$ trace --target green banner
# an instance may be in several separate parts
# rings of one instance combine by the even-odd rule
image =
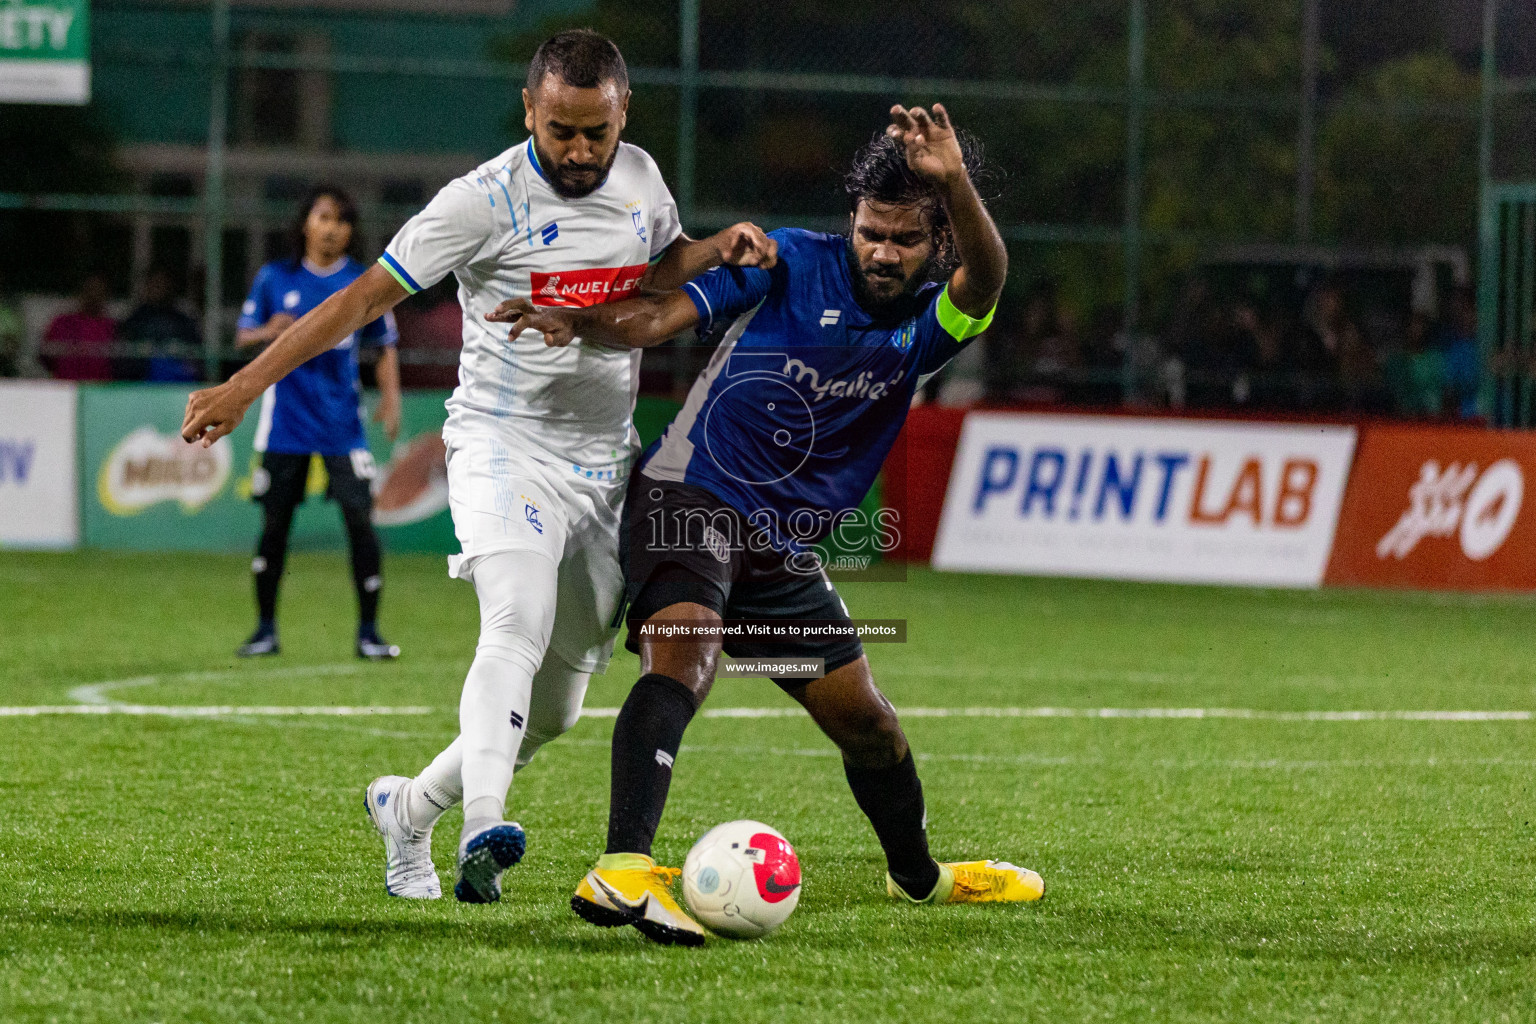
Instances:
[[[250,497],[256,454],[253,450],[256,417],[253,411],[233,434],[208,449],[184,444],[178,435],[190,388],[178,385],[104,385],[79,388],[82,544],[103,549],[244,551],[253,549],[262,516]],[[392,445],[369,419],[368,441],[380,474],[375,484],[375,519],[386,551],[452,553],[458,550],[448,511],[442,428],[448,391],[406,392],[399,439]],[[293,549],[332,549],[346,546],[339,511],[324,499],[327,478],[321,461],[312,460],[306,501],[295,516],[291,542]],[[641,398],[634,419],[645,442],[657,437],[678,408],[675,401]],[[371,411],[378,397],[370,392],[364,404]]]
[[[90,0],[0,0],[0,103],[87,104],[90,99]]]

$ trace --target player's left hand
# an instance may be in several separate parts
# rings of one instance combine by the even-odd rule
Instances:
[[[716,247],[721,263],[727,265],[768,269],[776,265],[777,253],[777,241],[771,238],[756,224],[749,222],[741,222],[717,233],[709,239]]]
[[[525,330],[537,331],[543,335],[546,345],[550,347],[566,347],[575,339],[576,333],[572,317],[566,312],[556,309],[535,307],[528,299],[520,298],[502,301],[492,312],[485,314],[486,321],[510,324],[509,339],[514,339]]]
[[[374,422],[380,424],[390,442],[394,442],[398,437],[401,418],[401,404],[398,395],[384,394],[375,410],[372,418]]]
[[[909,168],[921,178],[939,186],[962,180],[966,173],[962,152],[953,126],[943,105],[934,103],[930,112],[921,107],[905,108],[900,105],[892,106],[890,113],[892,122],[885,133],[904,147]]]

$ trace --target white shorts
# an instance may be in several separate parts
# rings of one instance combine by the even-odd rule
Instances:
[[[544,553],[558,564],[556,611],[550,647],[574,669],[600,674],[607,668],[618,629],[624,585],[618,550],[621,508],[626,480],[603,480],[581,476],[569,466],[540,461],[512,448],[506,441],[485,436],[457,437],[447,441],[449,507],[462,554],[449,557],[449,576],[469,580],[478,562],[490,553],[526,549]]]

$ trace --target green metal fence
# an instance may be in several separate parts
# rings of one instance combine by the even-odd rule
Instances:
[[[1035,105],[1118,113],[1124,124],[1122,209],[1117,220],[1008,219],[1000,225],[1007,240],[1017,244],[1101,246],[1116,253],[1121,270],[1122,330],[1128,339],[1142,331],[1147,245],[1231,243],[1260,240],[1200,231],[1147,229],[1148,122],[1153,115],[1193,111],[1295,119],[1294,217],[1289,242],[1308,242],[1313,236],[1318,125],[1323,110],[1362,101],[1318,99],[1318,0],[1300,0],[1300,88],[1294,92],[1230,92],[1154,88],[1148,57],[1149,0],[1124,0],[1124,73],[1120,84],[1103,85],[966,78],[946,78],[706,67],[701,60],[701,0],[679,0],[676,10],[676,64],[632,66],[634,86],[665,90],[676,98],[675,156],[670,169],[684,223],[698,230],[762,212],[727,208],[700,201],[700,108],[714,96],[860,97],[881,103],[895,97],[990,102],[1016,107]],[[381,57],[355,53],[258,52],[232,47],[230,0],[212,0],[206,47],[138,47],[131,53],[114,52],[111,39],[100,40],[98,58],[196,70],[205,75],[209,102],[201,195],[181,199],[140,195],[0,195],[0,209],[72,210],[107,214],[156,213],[200,218],[205,273],[205,333],[210,374],[227,355],[228,310],[239,297],[223,293],[224,226],[241,207],[227,196],[230,76],[241,68],[477,80],[514,90],[527,69],[512,62],[485,58],[452,59]],[[1509,243],[1507,187],[1494,181],[1495,105],[1501,98],[1536,95],[1536,79],[1501,79],[1493,62],[1496,16],[1501,0],[1484,0],[1482,92],[1478,100],[1463,103],[1386,100],[1367,104],[1369,116],[1380,118],[1441,118],[1476,123],[1479,128],[1484,349],[1491,354],[1507,344],[1495,322],[1489,289],[1490,255],[1503,256]],[[825,213],[773,217],[775,222],[831,226]],[[383,216],[404,218],[410,207],[384,208]],[[285,211],[270,203],[263,215],[280,218]],[[1492,411],[1495,388],[1484,398]]]
[[[1495,425],[1529,428],[1533,420],[1533,383],[1536,379],[1536,183],[1522,185],[1490,183],[1484,196],[1479,304],[1484,359],[1491,372],[1485,376],[1480,404]]]

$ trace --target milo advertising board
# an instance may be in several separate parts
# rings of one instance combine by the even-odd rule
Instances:
[[[208,448],[182,443],[179,434],[189,388],[179,385],[104,385],[79,388],[82,542],[85,546],[108,549],[246,551],[253,548],[260,525],[260,508],[250,499],[257,458],[253,448],[256,418],[254,408],[234,433]],[[374,519],[387,551],[451,554],[459,550],[448,511],[445,451],[441,436],[447,391],[407,391],[404,396],[399,439],[392,444],[366,416],[369,444],[377,466]],[[295,515],[290,542],[294,550],[343,548],[346,542],[339,511],[324,498],[328,478],[318,457],[311,462],[306,500]],[[659,434],[677,408],[675,401],[641,398],[635,413],[636,427],[647,442]],[[364,404],[370,415],[378,396],[368,394]]]
[[[208,448],[183,443],[179,435],[188,389],[182,386],[128,385],[80,389],[82,541],[86,546],[111,549],[244,551],[254,546],[261,510],[250,498],[257,459],[253,447],[256,417],[250,414],[234,433]],[[444,450],[440,435],[447,392],[408,392],[404,398],[399,440],[393,444],[369,421],[369,444],[379,468],[375,488],[375,519],[387,550],[449,553],[457,549],[448,513]],[[293,549],[338,548],[346,544],[339,511],[324,498],[327,481],[323,465],[317,458],[311,462],[306,501],[293,519]],[[364,404],[371,410],[377,398],[370,394]]]

